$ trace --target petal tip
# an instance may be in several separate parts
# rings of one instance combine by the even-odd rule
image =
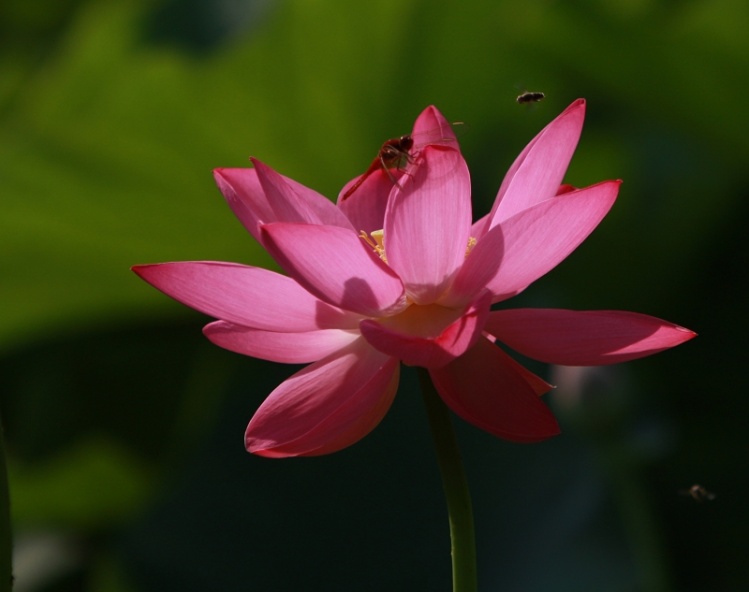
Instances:
[[[253,156],[249,156],[249,160],[253,167],[259,171],[261,171],[269,169],[269,168],[265,163],[261,161],[257,158]]]
[[[554,121],[565,120],[570,117],[573,117],[575,121],[577,121],[576,125],[582,129],[583,122],[585,118],[587,105],[586,100],[582,98],[578,98],[569,105]]]
[[[685,342],[695,338],[698,336],[698,333],[687,328],[680,326],[676,326],[676,329],[686,334],[683,337],[683,342]]]
[[[159,264],[138,264],[130,267],[130,270],[143,279],[145,279],[151,269],[157,266]]]
[[[271,458],[281,458],[294,455],[292,454],[275,451],[272,445],[266,440],[251,435],[251,425],[248,425],[244,435],[244,446],[247,452],[256,456]]]

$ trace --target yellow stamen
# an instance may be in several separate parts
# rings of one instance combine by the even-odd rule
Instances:
[[[477,239],[474,237],[469,237],[468,242],[465,253],[465,257],[469,257],[468,256],[477,243]]]
[[[385,254],[384,241],[384,231],[382,230],[373,231],[368,235],[365,231],[361,230],[359,236],[361,238],[374,250],[383,262],[387,263],[387,259]]]
[[[384,239],[384,230],[376,230],[368,234],[363,230],[361,230],[359,236],[363,240],[370,246],[385,263],[387,263],[387,259],[385,254]],[[469,237],[465,253],[465,257],[469,257],[468,256],[477,243],[477,239],[474,237]]]

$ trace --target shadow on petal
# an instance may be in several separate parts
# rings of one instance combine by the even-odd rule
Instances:
[[[515,442],[532,442],[544,440],[560,432],[557,422],[550,410],[540,400],[536,391],[537,385],[531,385],[516,367],[517,363],[512,360],[497,346],[486,339],[482,339],[463,356],[443,367],[429,371],[435,386],[447,405],[458,415],[470,423],[498,437]]]

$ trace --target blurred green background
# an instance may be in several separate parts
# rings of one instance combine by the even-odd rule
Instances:
[[[565,262],[519,297],[511,305],[635,310],[671,320],[699,332],[699,339],[653,358],[588,373],[533,366],[560,386],[546,397],[562,423],[563,435],[541,445],[513,446],[456,421],[474,497],[482,591],[735,591],[749,588],[747,399],[744,392],[749,203],[749,4],[743,0],[418,1],[268,0],[6,0],[0,7],[0,387],[9,459],[18,592],[284,591],[449,591],[449,536],[439,479],[414,377],[406,372],[395,405],[380,427],[358,445],[329,457],[274,462],[250,456],[242,449],[243,428],[264,397],[295,368],[249,360],[211,346],[199,332],[207,319],[167,299],[128,272],[134,263],[208,258],[272,266],[226,207],[210,176],[214,166],[245,166],[250,155],[334,199],[342,185],[366,167],[384,139],[408,132],[417,113],[433,103],[451,120],[466,121],[460,139],[472,176],[476,214],[486,213],[508,166],[527,142],[576,97],[588,99],[586,127],[566,180],[579,186],[617,177],[624,180],[618,203],[596,232]],[[522,107],[513,99],[524,90],[545,91],[546,100]],[[683,492],[699,482],[717,497],[700,503]]]

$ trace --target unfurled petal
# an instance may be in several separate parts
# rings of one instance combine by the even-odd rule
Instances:
[[[552,364],[583,366],[618,363],[654,354],[685,342],[696,336],[694,332],[674,324],[643,314],[621,311],[577,311],[557,309],[510,309],[491,312],[485,329],[513,349],[531,358]]]
[[[221,168],[214,170],[214,177],[219,188],[234,213],[255,239],[261,242],[259,226],[273,222],[300,222],[304,223],[332,225],[350,228],[350,224],[345,217],[327,198],[295,181],[276,172],[261,162],[253,159],[254,169],[244,168]]]
[[[405,284],[409,297],[418,304],[429,304],[436,301],[445,290],[465,258],[471,224],[470,181],[468,170],[459,151],[439,146],[427,146],[401,181],[401,189],[393,192],[385,214],[384,243],[388,263],[399,275]]]
[[[490,293],[485,293],[467,310],[446,326],[439,322],[439,317],[447,315],[457,316],[456,312],[437,305],[413,306],[397,317],[379,320],[362,320],[360,327],[361,333],[373,347],[402,361],[406,364],[430,368],[440,367],[462,355],[480,339],[482,328],[489,312],[491,297]]]
[[[272,392],[260,407],[248,425],[245,436],[245,443],[249,452],[268,457],[311,456],[331,453],[349,446],[364,437],[378,424],[389,408],[397,389],[399,370],[398,361],[376,351],[360,339],[335,355],[310,365],[288,379]]]
[[[498,272],[487,286],[495,294],[494,302],[498,302],[517,294],[556,266],[584,241],[597,226],[615,202],[620,181],[609,181],[554,197],[523,211],[502,223],[504,251]]]
[[[204,327],[203,333],[216,345],[240,354],[276,362],[301,364],[317,361],[347,346],[360,337],[359,331],[351,330],[327,329],[303,332],[278,332],[258,330],[224,321],[216,321]]]
[[[301,332],[327,328],[355,328],[361,318],[357,315],[337,309],[319,300],[290,278],[268,270],[231,263],[203,261],[199,262],[182,262],[135,266],[132,270],[150,284],[176,300],[209,316],[258,329],[287,332]]]
[[[498,437],[516,442],[530,442],[543,440],[559,433],[559,427],[553,415],[541,401],[535,389],[517,369],[517,364],[497,346],[482,338],[476,345],[464,355],[445,366],[429,371],[438,392],[448,406],[459,416],[476,426]]]
[[[394,272],[375,255],[359,236],[353,232],[337,227],[278,223],[264,226],[262,230],[265,244],[278,263],[303,286],[313,294],[336,306],[368,316],[378,316],[386,312],[395,311],[405,306],[405,298],[402,282]]]
[[[580,137],[585,113],[585,101],[579,98],[546,127],[528,144],[515,161],[504,178],[493,207],[488,225],[484,231],[528,208],[555,195],[562,181]]]

